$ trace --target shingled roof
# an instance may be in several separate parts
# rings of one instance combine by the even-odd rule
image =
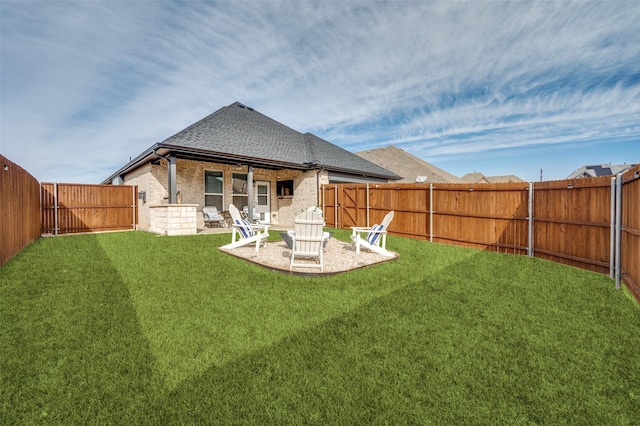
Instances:
[[[617,174],[625,171],[630,168],[634,166],[634,164],[613,165],[614,164],[599,164],[595,165],[584,165],[579,168],[570,174],[566,179],[583,178],[593,177],[608,176],[613,176]]]
[[[410,154],[402,149],[395,146],[388,146],[386,147],[356,152],[355,154],[382,167],[402,176],[404,178],[398,183],[414,183],[418,181],[432,183],[460,183],[461,179],[421,159]]]
[[[464,183],[511,183],[526,182],[517,176],[513,175],[486,176],[479,172],[475,172],[466,174],[460,179]]]
[[[323,168],[329,171],[341,172],[361,176],[394,180],[401,179],[398,175],[339,147],[310,133],[303,134],[280,123],[238,102],[237,102],[216,111],[161,142],[154,145],[107,180],[131,170],[159,155],[174,154],[179,158],[183,158],[232,164],[246,164],[261,168],[280,169],[286,168],[295,169]]]

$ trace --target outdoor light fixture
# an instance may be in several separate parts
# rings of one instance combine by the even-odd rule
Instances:
[[[9,165],[5,164],[4,167],[4,171],[8,171],[9,169]]]
[[[573,184],[568,184],[567,187],[567,189],[572,189],[574,188]]]

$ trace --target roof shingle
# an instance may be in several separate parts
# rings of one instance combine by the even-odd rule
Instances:
[[[238,102],[222,108],[163,141],[160,145],[194,148],[200,150],[300,165],[312,165],[328,169],[344,171],[361,175],[369,175],[391,179],[399,179],[396,174],[339,147],[310,133],[302,134]]]

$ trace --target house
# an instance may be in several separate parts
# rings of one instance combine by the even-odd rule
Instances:
[[[467,173],[461,178],[461,182],[466,183],[504,183],[525,182],[524,180],[514,175],[487,176],[486,176],[479,172],[475,172],[471,173]]]
[[[596,165],[584,165],[576,170],[565,179],[584,178],[606,176],[614,176],[625,171],[630,168],[635,166],[632,164],[615,165],[609,164],[600,164]]]
[[[449,173],[421,159],[410,154],[402,149],[395,146],[389,146],[385,147],[357,152],[355,154],[365,159],[397,174],[403,177],[397,183],[413,183],[417,182],[438,183],[457,183],[461,182],[460,178]]]
[[[299,212],[313,205],[321,205],[320,185],[329,183],[366,182],[386,183],[390,180],[399,180],[400,176],[366,160],[310,133],[300,133],[238,102],[222,108],[163,141],[153,145],[107,178],[103,183],[137,185],[139,202],[139,228],[162,232],[168,225],[157,225],[176,213],[177,206],[187,209],[189,213],[179,213],[190,217],[187,234],[205,226],[201,210],[205,206],[215,206],[220,211],[226,211],[230,203],[242,210],[246,207],[249,217],[259,216],[261,221],[277,224],[290,224]],[[166,206],[174,206],[171,214]]]

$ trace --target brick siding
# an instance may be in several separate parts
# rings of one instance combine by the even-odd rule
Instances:
[[[270,182],[271,223],[277,225],[292,225],[296,215],[307,208],[318,204],[318,184],[328,184],[328,175],[326,171],[271,170],[254,168],[254,180]],[[197,204],[196,211],[197,229],[204,229],[204,219],[202,215],[205,200],[204,189],[204,170],[223,171],[224,191],[223,195],[224,211],[232,201],[232,173],[247,173],[247,167],[178,159],[176,163],[176,188],[180,193],[184,204]],[[146,191],[146,200],[139,203],[139,228],[145,230],[151,230],[151,206],[168,203],[168,185],[166,160],[162,160],[160,164],[147,164],[126,175],[125,184],[138,186],[138,191]],[[293,196],[278,196],[276,182],[284,180],[293,180],[294,184]]]

